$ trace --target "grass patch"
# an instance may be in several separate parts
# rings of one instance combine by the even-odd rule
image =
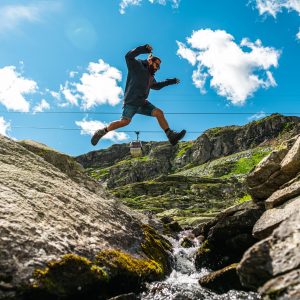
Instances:
[[[193,146],[193,142],[191,141],[187,142],[183,142],[179,144],[179,150],[177,154],[176,153],[176,158],[180,158],[181,157],[185,154],[187,150],[191,148]]]
[[[248,201],[252,200],[252,197],[248,194],[245,195],[237,200],[236,200],[235,204],[241,204]]]
[[[243,157],[239,159],[239,160],[235,162],[233,167],[229,173],[222,176],[224,178],[229,177],[235,175],[244,174],[248,174],[263,158],[271,152],[272,151],[260,151],[262,150],[254,152],[250,157]]]

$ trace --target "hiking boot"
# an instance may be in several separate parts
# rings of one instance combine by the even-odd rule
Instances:
[[[91,143],[93,146],[97,145],[97,144],[102,137],[107,133],[104,128],[102,129],[100,129],[96,131],[91,139]]]
[[[179,140],[181,140],[185,135],[186,134],[186,130],[183,130],[179,132],[174,131],[170,130],[169,130],[167,134],[167,136],[169,140],[169,141],[173,146],[177,144]]]

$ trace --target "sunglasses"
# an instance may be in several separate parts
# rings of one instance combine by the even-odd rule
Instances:
[[[160,63],[154,62],[152,64],[157,67],[155,68],[159,70],[160,68]]]

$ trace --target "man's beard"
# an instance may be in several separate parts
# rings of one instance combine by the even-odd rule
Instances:
[[[150,74],[153,75],[154,75],[156,71],[152,65],[149,65],[149,68],[148,66]]]

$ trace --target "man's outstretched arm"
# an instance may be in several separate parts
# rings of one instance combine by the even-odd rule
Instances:
[[[135,59],[135,57],[141,54],[151,53],[153,48],[149,45],[147,44],[143,46],[140,46],[128,52],[125,56],[126,61],[127,63]]]
[[[166,79],[165,81],[157,82],[154,80],[151,86],[151,89],[158,90],[159,90],[164,87],[166,86],[180,83],[180,80],[176,78],[171,78],[173,79]]]

